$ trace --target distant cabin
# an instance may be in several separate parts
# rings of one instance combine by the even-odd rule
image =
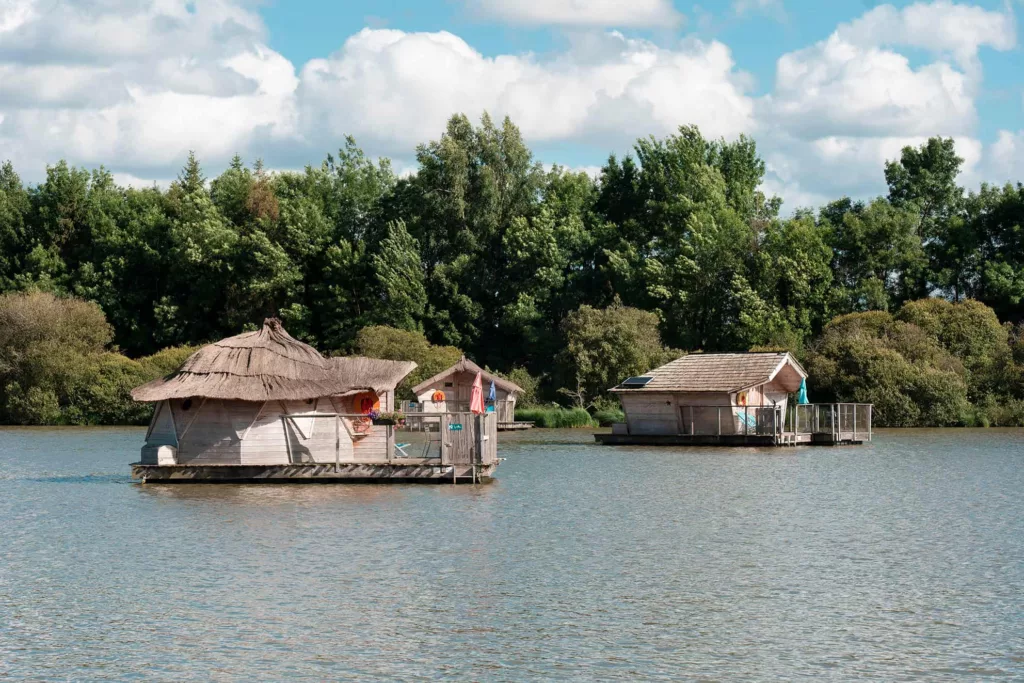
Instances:
[[[522,388],[510,381],[488,372],[464,356],[459,361],[450,367],[413,387],[412,391],[416,398],[415,405],[407,404],[402,407],[409,412],[465,412],[469,410],[473,383],[478,373],[482,376],[483,392],[487,409],[496,413],[499,427],[514,422],[515,406],[518,395],[522,392]],[[495,388],[495,398],[493,402],[487,401],[492,381]]]
[[[614,425],[611,434],[596,434],[597,441],[608,444],[792,445],[800,443],[858,443],[871,438],[871,406],[858,404],[799,405],[790,410],[790,395],[799,391],[808,374],[790,353],[689,354],[639,376],[629,378],[609,391],[620,398],[626,422]]]

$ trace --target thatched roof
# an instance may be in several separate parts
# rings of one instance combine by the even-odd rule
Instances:
[[[770,382],[786,367],[790,366],[795,375],[806,379],[807,373],[789,353],[754,353],[708,354],[699,353],[685,356],[653,370],[643,376],[654,378],[642,387],[626,387],[621,384],[610,391],[618,393],[651,392],[705,392],[732,393]]]
[[[496,386],[509,393],[522,393],[522,388],[510,381],[506,380],[484,370],[464,356],[459,361],[447,369],[424,381],[412,388],[412,392],[417,395],[422,391],[428,388],[433,384],[455,374],[462,372],[467,372],[472,374],[481,373],[482,379],[486,382],[493,381]]]
[[[417,363],[410,361],[397,361],[376,359],[358,356],[336,357],[328,359],[329,367],[333,374],[352,385],[343,393],[359,391],[370,389],[379,393],[388,390],[393,390],[398,383],[417,367]]]
[[[134,400],[149,402],[178,398],[202,397],[218,399],[251,401],[296,400],[341,395],[371,388],[392,389],[397,381],[388,385],[387,380],[394,376],[403,377],[416,365],[407,363],[398,368],[390,361],[359,359],[358,363],[328,361],[313,348],[291,337],[276,319],[267,319],[259,331],[245,333],[204,346],[189,357],[174,375],[152,381],[132,390]]]

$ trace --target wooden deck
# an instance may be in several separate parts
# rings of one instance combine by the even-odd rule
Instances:
[[[132,477],[142,483],[359,483],[488,483],[492,481],[497,462],[486,464],[471,463],[442,465],[437,459],[404,459],[395,461],[349,462],[338,464],[312,463],[277,465],[147,465],[136,463],[132,465]]]
[[[499,422],[497,426],[497,431],[515,431],[528,430],[534,428],[534,422],[518,421],[520,422]]]
[[[595,435],[596,442],[607,445],[655,445],[676,446],[680,445],[699,446],[748,446],[775,447],[809,445],[822,446],[859,445],[863,443],[863,438],[854,439],[852,433],[846,433],[838,441],[825,434],[806,434],[784,433],[778,436],[772,435],[686,435],[639,435],[600,433]]]
[[[631,432],[628,423],[614,424],[612,433],[594,434],[598,443],[609,445],[680,445],[703,446],[762,446],[771,447],[813,445],[824,446],[859,445],[872,439],[872,407],[867,404],[806,404],[793,406],[784,415],[781,407],[694,406],[678,405],[673,432],[659,433],[642,420],[638,422],[643,431]]]

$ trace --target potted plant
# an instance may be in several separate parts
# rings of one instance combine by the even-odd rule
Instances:
[[[383,413],[379,411],[372,411],[369,416],[373,422],[374,425],[379,425],[392,426],[400,424],[404,421],[404,415],[400,412],[396,411]]]

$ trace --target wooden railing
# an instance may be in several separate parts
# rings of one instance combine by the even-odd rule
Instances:
[[[791,405],[784,416],[781,406],[756,407],[749,406],[712,405],[708,406],[680,405],[678,416],[678,433],[682,435],[703,436],[771,436],[778,442],[784,435],[829,435],[832,441],[870,441],[872,437],[872,404],[836,403]]]
[[[705,436],[741,435],[748,436],[776,436],[782,433],[782,412],[780,407],[731,406],[727,405],[680,405],[679,410],[679,431],[680,435]]]
[[[387,426],[387,461],[406,458],[437,459],[441,465],[464,464],[494,464],[497,460],[497,417],[492,413],[480,415],[464,412],[460,413],[433,413],[415,415],[425,422],[426,447],[421,451],[409,450],[415,444],[402,444],[402,448],[398,447],[393,426]],[[342,431],[353,441],[365,435],[354,431],[353,422],[367,419],[366,415],[331,413],[301,413],[280,416],[283,422],[292,426],[300,440],[308,439],[309,435],[303,434],[294,420],[310,418],[333,420],[336,469],[341,464],[340,449]],[[289,462],[295,462],[289,440],[288,445]],[[436,450],[430,447],[436,443]]]
[[[491,464],[497,461],[497,419],[494,413],[478,415],[467,412],[452,413],[414,413],[406,415],[406,423],[414,422],[413,432],[403,431],[400,435],[410,442],[400,444],[397,450],[400,457],[436,460],[441,464]]]
[[[443,412],[452,413],[470,413],[470,401],[447,400],[440,402],[428,401],[424,402],[402,401],[400,409],[405,415],[435,414]],[[485,402],[485,406],[494,405],[493,413],[497,416],[497,423],[510,423],[515,421],[514,412],[515,402],[506,400],[499,400],[492,403]]]
[[[871,441],[873,428],[872,422],[873,410],[872,404],[849,403],[835,403],[833,404],[799,404],[790,406],[786,421],[786,431],[796,434],[820,434],[831,435],[834,440]]]

